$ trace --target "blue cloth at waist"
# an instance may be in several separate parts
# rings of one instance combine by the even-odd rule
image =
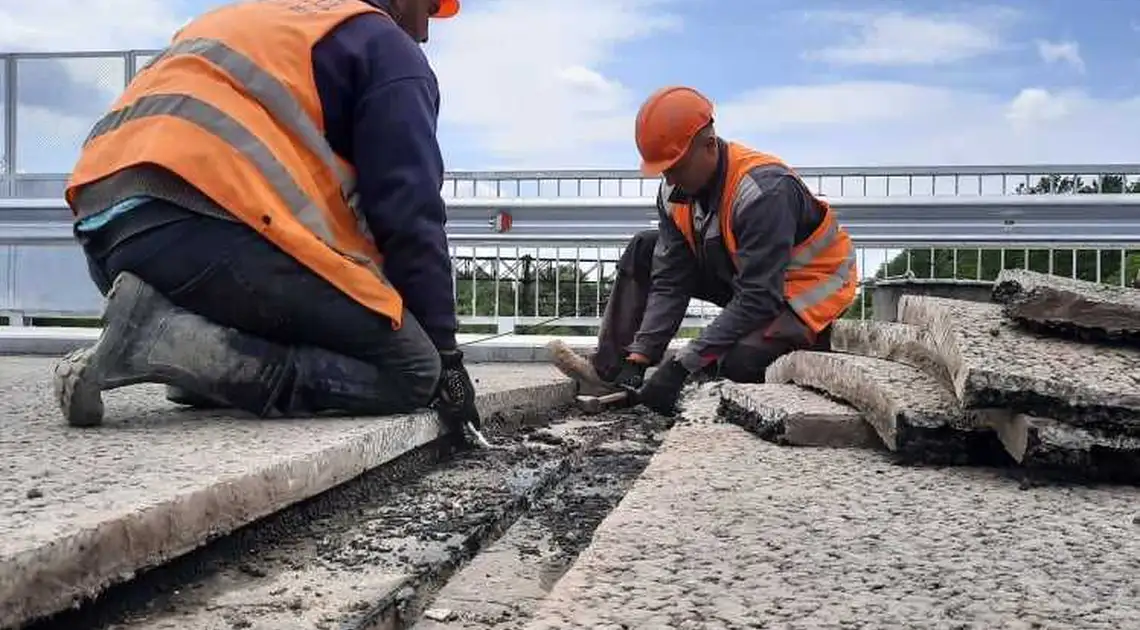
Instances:
[[[104,210],[84,218],[77,224],[76,229],[85,232],[97,230],[105,225],[113,219],[153,199],[148,196],[137,196],[128,198]]]

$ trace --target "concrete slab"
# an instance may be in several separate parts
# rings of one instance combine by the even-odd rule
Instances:
[[[774,443],[797,446],[840,447],[855,447],[870,448],[883,445],[874,430],[859,411],[848,405],[827,398],[797,385],[768,383],[753,384],[725,383],[720,389],[721,403],[719,410],[726,420],[742,427],[761,438]]]
[[[1049,418],[1080,426],[1093,426],[1140,435],[1140,350],[1109,345],[1096,346],[1028,331],[1003,316],[1001,305],[904,295],[900,303],[900,318],[903,322],[927,327],[934,351],[947,368],[959,401],[968,408],[997,408]]]
[[[1102,341],[1122,341],[1140,345],[1140,290],[1128,287],[1113,286],[1025,270],[1012,269],[1002,271],[995,281],[993,292],[995,302],[1003,303],[1005,315],[1026,325],[1049,332],[1085,340]]]
[[[845,402],[862,412],[887,447],[905,460],[935,463],[967,463],[990,460],[1001,448],[991,430],[979,424],[974,416],[961,408],[950,391],[934,378],[914,367],[877,358],[838,353],[796,351],[782,356],[767,369],[766,381],[770,383],[791,383],[819,390]]]
[[[1027,469],[1052,473],[1063,473],[1067,478],[1079,477],[1089,481],[1134,483],[1140,481],[1140,438],[1108,434],[1100,431],[1070,426],[1056,420],[995,410],[989,413],[992,425],[1010,455]]]
[[[458,341],[469,361],[473,363],[504,362],[511,363],[543,363],[551,361],[545,345],[553,339],[562,339],[573,349],[583,354],[592,354],[596,349],[597,342],[596,337],[572,336],[522,335],[460,334]],[[76,349],[90,346],[96,341],[102,329],[92,328],[30,326],[0,326],[0,355],[33,356],[62,356]],[[670,346],[669,355],[688,340],[675,340]]]
[[[50,359],[36,358],[0,358],[0,466],[9,482],[0,486],[0,628],[65,608],[146,566],[156,565],[249,522],[328,489],[437,438],[443,430],[433,413],[377,418],[331,418],[273,421],[239,418],[211,412],[183,410],[165,401],[161,386],[136,386],[107,393],[108,423],[95,429],[76,429],[63,426],[51,397]],[[473,366],[484,416],[519,407],[546,408],[571,401],[573,387],[553,368],[513,365]]]
[[[842,319],[834,322],[831,343],[833,351],[884,359],[912,366],[938,379],[949,387],[951,381],[947,369],[934,352],[926,330],[921,327],[901,323],[869,320],[863,321]]]
[[[1038,628],[1109,629],[1133,627],[1140,616],[1140,594],[1135,578],[1140,569],[1140,536],[1136,536],[1140,488],[1019,488],[1019,484],[983,469],[892,466],[881,453],[856,449],[787,449],[750,438],[742,428],[726,424],[685,424],[675,427],[636,484],[595,532],[593,541],[548,596],[527,630],[637,628],[722,630],[742,628],[908,630],[919,628],[1023,629]]]

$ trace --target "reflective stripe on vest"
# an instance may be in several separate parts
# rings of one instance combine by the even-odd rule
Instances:
[[[153,116],[172,116],[188,121],[218,137],[233,147],[254,165],[280,196],[298,221],[334,250],[367,267],[386,284],[391,285],[376,263],[367,257],[337,248],[331,229],[325,221],[321,208],[306,194],[272,152],[253,134],[231,117],[210,104],[188,95],[145,95],[125,107],[110,112],[96,123],[84,142],[84,146],[131,121]],[[182,41],[162,50],[142,71],[161,60],[181,55],[200,56],[224,69],[280,123],[296,135],[338,177],[342,197],[353,213],[362,236],[373,243],[371,232],[355,204],[355,178],[338,160],[324,136],[284,85],[245,56],[219,41],[201,38]]]

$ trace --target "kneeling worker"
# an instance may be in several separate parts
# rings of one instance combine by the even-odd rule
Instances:
[[[658,194],[659,229],[638,233],[624,251],[601,327],[597,353],[588,361],[557,340],[549,346],[556,366],[579,382],[583,393],[604,393],[620,388],[639,388],[639,402],[660,413],[672,413],[684,383],[694,373],[741,382],[762,382],[768,365],[781,355],[797,349],[830,349],[830,326],[854,301],[858,279],[853,243],[826,202],[814,196],[798,176],[778,158],[717,137],[713,124],[713,104],[697,91],[683,86],[659,89],[642,105],[636,120],[636,142],[642,158],[642,172],[649,176],[664,175]],[[691,298],[712,302],[724,309],[698,336],[645,379],[647,367],[658,364],[683,321]]]
[[[365,415],[402,414],[435,403],[450,426],[479,425],[473,387],[456,344],[457,325],[441,186],[444,167],[435,135],[439,98],[437,81],[419,44],[427,40],[429,17],[450,17],[458,11],[458,0],[264,0],[227,5],[191,21],[136,77],[88,136],[65,193],[94,280],[107,299],[103,334],[94,347],[72,354],[56,365],[56,395],[66,420],[73,425],[98,425],[103,417],[102,391],[139,382],[165,382],[175,402],[245,410],[262,417],[338,412]]]

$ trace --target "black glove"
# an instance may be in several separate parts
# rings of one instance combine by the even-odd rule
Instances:
[[[676,360],[670,360],[659,367],[638,392],[638,401],[655,412],[665,415],[673,415],[683,386],[690,375],[689,371]]]
[[[469,423],[477,429],[481,427],[481,419],[475,404],[475,390],[470,376],[463,363],[463,354],[460,350],[441,351],[441,374],[437,394],[437,409],[443,422],[451,428],[462,431],[465,424]]]
[[[622,360],[620,369],[616,377],[614,378],[613,385],[625,389],[631,389],[635,390],[641,387],[643,383],[644,375],[647,369],[646,365],[630,361],[628,358]]]

